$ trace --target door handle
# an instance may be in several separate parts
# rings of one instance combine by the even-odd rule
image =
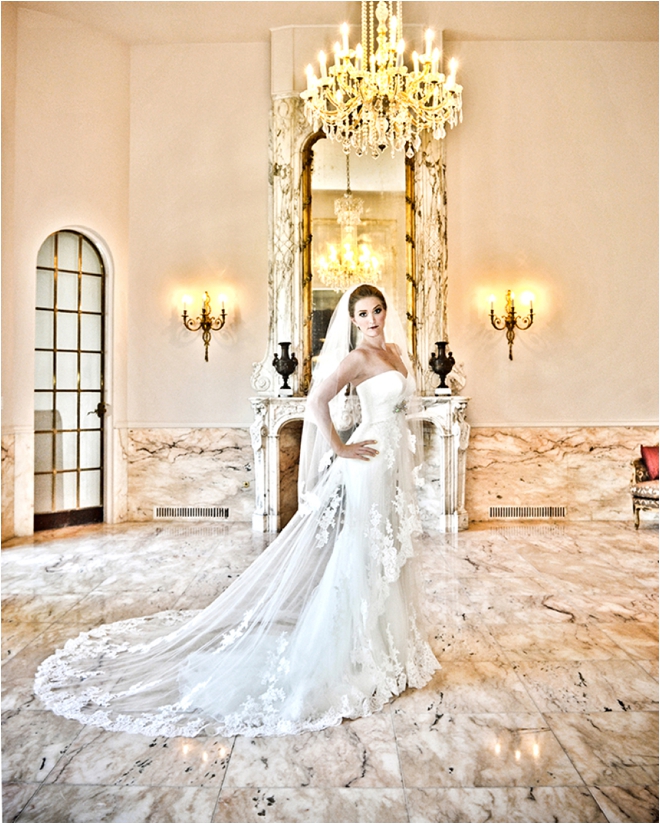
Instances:
[[[100,401],[95,408],[87,413],[88,415],[93,414],[97,414],[99,418],[103,418],[107,411],[107,405],[102,401]]]

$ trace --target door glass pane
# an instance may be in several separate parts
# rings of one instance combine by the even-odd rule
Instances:
[[[47,270],[37,269],[36,296],[36,306],[40,308],[53,308],[54,304],[54,272]]]
[[[56,438],[56,468],[59,470],[76,469],[77,465],[77,432],[57,432],[55,436]]]
[[[52,453],[53,435],[44,433],[40,434],[38,432],[35,436],[35,471],[40,472],[49,472],[52,468]]]
[[[95,431],[80,432],[80,468],[96,468],[100,467],[101,459],[101,433],[99,429]]]
[[[101,358],[100,354],[91,354],[83,353],[81,356],[81,389],[96,389],[100,388],[101,368]]]
[[[58,473],[55,478],[56,498],[56,510],[61,511],[75,509],[77,508],[77,472]]]
[[[100,470],[95,470],[91,471],[81,471],[80,476],[80,507],[101,506],[101,475]]]
[[[54,427],[53,414],[53,410],[35,410],[34,414],[35,432],[52,431]]]
[[[102,312],[102,303],[101,299],[102,293],[102,278],[95,276],[83,275],[81,287],[81,310],[88,312]]]
[[[57,353],[56,357],[57,369],[57,373],[56,377],[58,389],[77,389],[78,361],[78,355],[75,353]]]
[[[83,429],[96,429],[101,427],[101,421],[95,411],[97,406],[101,400],[101,396],[100,392],[80,392],[80,427]]]
[[[81,314],[81,349],[86,350],[90,350],[101,351],[101,315],[93,315]]]
[[[82,272],[101,274],[102,272],[100,257],[92,245],[85,239],[82,239]]]
[[[72,233],[64,232],[58,233],[58,249],[57,247],[58,257],[57,264],[59,269],[65,269],[72,270],[77,272],[79,267],[78,254],[78,236]]]
[[[76,392],[57,392],[56,397],[56,406],[57,412],[55,425],[57,429],[77,429],[77,400],[78,396]]]
[[[36,413],[53,409],[53,393],[45,391],[37,391],[35,394],[35,421],[36,423]],[[35,429],[41,428],[43,427],[37,427],[35,423]],[[51,429],[51,426],[46,427]],[[51,418],[52,420],[52,413]]]
[[[57,305],[59,309],[78,310],[78,275],[66,272],[58,272],[57,283]]]
[[[44,475],[35,475],[34,493],[35,495],[35,512],[38,513],[50,512],[52,508],[52,487],[53,477],[51,473]]]
[[[55,236],[51,234],[42,245],[39,251],[37,261],[37,266],[54,267],[54,242]]]
[[[37,348],[43,348],[52,349],[54,341],[53,334],[53,312],[49,311],[37,310],[35,322],[35,344]]]
[[[38,350],[35,354],[35,389],[53,389],[53,354],[50,352],[39,352]]]
[[[57,312],[57,349],[78,350],[78,317],[77,313]]]

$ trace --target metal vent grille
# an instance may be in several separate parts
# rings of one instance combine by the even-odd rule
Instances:
[[[489,508],[489,517],[492,519],[543,519],[566,518],[566,506],[495,506]]]
[[[176,507],[168,506],[156,506],[154,509],[154,519],[164,519],[168,520],[179,519],[229,519],[229,507],[207,506],[180,506]]]

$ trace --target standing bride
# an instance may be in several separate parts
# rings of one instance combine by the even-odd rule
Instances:
[[[313,378],[302,439],[298,513],[255,562],[209,606],[198,612],[170,611],[102,626],[72,639],[39,666],[34,689],[46,706],[57,714],[109,730],[168,736],[221,735],[284,735],[320,729],[376,712],[407,687],[422,687],[439,666],[421,630],[412,565],[412,537],[418,525],[414,491],[418,448],[406,420],[406,405],[415,388],[401,323],[388,312],[385,296],[372,285],[361,285],[344,294],[335,310]],[[355,396],[345,393],[349,384],[358,395],[361,421],[345,443],[340,436],[356,407]],[[351,328],[357,327],[359,343],[351,348]]]

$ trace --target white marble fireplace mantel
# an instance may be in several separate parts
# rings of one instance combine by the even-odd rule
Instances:
[[[465,507],[465,460],[470,428],[466,420],[467,398],[458,396],[422,397],[422,418],[428,424],[425,428],[425,485],[420,489],[419,500],[423,526],[446,532],[455,532],[468,527],[468,517]],[[304,418],[306,397],[252,397],[251,402],[255,417],[250,429],[254,454],[255,492],[255,511],[253,517],[253,529],[262,532],[275,532],[280,530],[280,435],[286,423]]]

